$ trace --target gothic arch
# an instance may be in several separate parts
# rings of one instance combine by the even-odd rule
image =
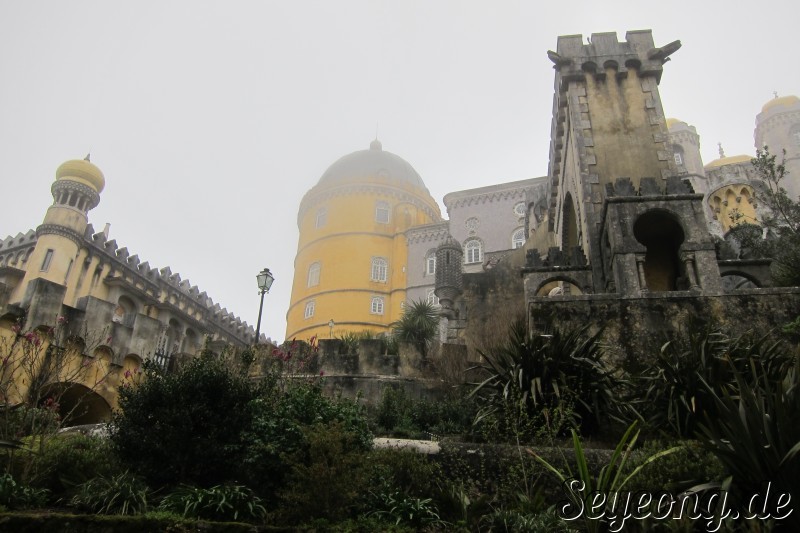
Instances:
[[[557,275],[548,278],[541,282],[537,288],[535,293],[537,297],[560,295],[578,295],[588,292],[581,288],[579,282],[574,278],[564,275]],[[561,289],[560,294],[553,294],[554,289]]]
[[[578,226],[578,218],[572,195],[568,192],[565,196],[562,209],[562,222],[561,226],[562,244],[562,250],[571,250],[572,248],[580,246],[580,240]]]

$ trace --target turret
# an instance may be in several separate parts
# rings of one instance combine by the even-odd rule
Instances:
[[[91,163],[88,154],[85,160],[69,160],[59,166],[56,172],[56,180],[51,187],[54,202],[48,209],[43,222],[36,230],[37,238],[36,247],[27,266],[26,279],[42,278],[63,285],[80,248],[88,222],[87,213],[98,205],[105,182],[103,174],[98,167]]]
[[[438,297],[444,315],[452,317],[454,300],[463,292],[463,251],[461,245],[449,235],[436,249],[436,278],[434,294]]]

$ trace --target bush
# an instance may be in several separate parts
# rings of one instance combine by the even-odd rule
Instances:
[[[78,485],[96,477],[109,477],[120,472],[120,466],[113,451],[111,443],[105,439],[77,434],[57,435],[48,441],[40,453],[32,456],[33,467],[32,485],[49,490],[56,497],[73,489]]]
[[[270,498],[283,485],[292,464],[308,453],[309,445],[307,428],[321,428],[334,422],[352,441],[356,452],[371,449],[373,438],[363,413],[363,408],[357,402],[342,398],[331,399],[324,396],[319,383],[302,381],[289,386],[284,393],[258,399],[254,403],[254,417],[251,427],[244,435],[244,440],[247,444],[241,467],[241,480],[265,497]]]
[[[288,477],[288,485],[281,495],[288,519],[294,521],[321,518],[335,521],[355,516],[361,495],[366,491],[367,477],[364,462],[365,453],[359,443],[357,435],[345,429],[342,423],[336,422],[328,425],[319,424],[306,427],[303,432],[308,444],[307,450],[298,451],[292,458],[291,470]]]
[[[203,489],[185,486],[180,488],[166,496],[158,508],[163,511],[172,512],[187,518],[197,518],[221,521],[263,521],[266,515],[266,510],[260,498],[254,494],[252,490],[242,485],[222,485]]]
[[[37,489],[17,482],[9,473],[0,476],[0,505],[10,509],[19,509],[23,508],[36,507],[44,504],[47,498],[48,491],[44,489]]]
[[[111,439],[119,456],[125,458],[133,469],[143,475],[148,482],[155,486],[189,483],[201,486],[212,486],[229,480],[238,473],[246,452],[243,434],[251,428],[254,412],[254,402],[262,392],[244,376],[232,371],[219,361],[205,357],[191,361],[176,373],[162,373],[153,365],[145,364],[146,379],[136,387],[120,389],[120,410],[115,413],[112,428]]]
[[[128,472],[111,477],[96,477],[80,485],[76,493],[70,501],[71,505],[81,510],[102,514],[117,514],[121,515],[142,514],[148,510],[148,500],[150,496],[150,490],[144,482]]]
[[[427,433],[439,435],[469,434],[472,429],[472,422],[477,412],[476,402],[471,398],[465,398],[461,391],[456,391],[439,400],[415,400],[409,397],[403,387],[385,387],[379,404],[372,409],[371,420],[377,431],[383,434],[408,438],[428,438]]]

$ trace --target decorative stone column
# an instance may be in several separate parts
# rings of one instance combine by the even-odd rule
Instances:
[[[684,266],[691,290],[695,291],[699,291],[700,287],[698,283],[695,265],[695,256],[694,252],[681,252],[681,259],[684,264]]]
[[[639,284],[641,293],[645,294],[649,292],[646,281],[645,270],[644,266],[645,260],[645,254],[636,254],[635,257],[636,261]]]

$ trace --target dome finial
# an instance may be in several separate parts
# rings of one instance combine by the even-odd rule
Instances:
[[[779,96],[777,92],[778,91],[773,91],[774,97],[775,99],[779,98]]]
[[[382,144],[376,137],[370,144],[370,150],[373,150],[382,151]]]
[[[721,158],[725,158],[726,157],[721,142],[718,142],[719,153],[719,157]]]
[[[85,161],[89,161],[90,163],[90,153],[87,153],[86,157],[84,159]]]

